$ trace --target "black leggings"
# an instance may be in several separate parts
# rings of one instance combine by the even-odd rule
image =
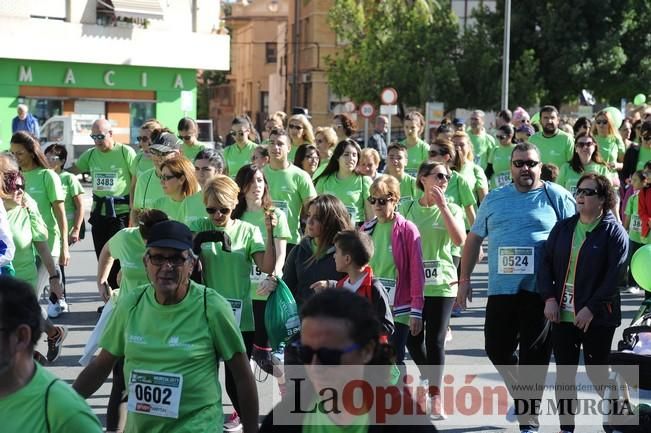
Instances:
[[[407,335],[407,347],[412,358],[419,367],[422,375],[428,378],[430,389],[434,388],[435,395],[439,393],[445,362],[445,338],[449,323],[451,313],[455,297],[426,297],[423,312],[423,329],[417,336]]]
[[[225,385],[226,391],[236,411],[240,414],[240,409],[238,397],[237,393],[236,378],[234,378],[228,366],[225,366]],[[255,331],[243,331],[242,334],[246,351],[247,357],[250,360],[254,337]]]
[[[112,236],[122,229],[128,227],[128,214],[121,214],[114,218],[102,216],[100,217],[95,217],[91,230],[95,252],[98,259],[104,245],[109,241]],[[120,270],[119,260],[115,260],[110,271],[107,281],[112,288],[118,288],[117,276]]]
[[[126,411],[121,409],[121,404],[126,402],[125,381],[123,372],[124,366],[124,358],[119,358],[113,368],[112,386],[107,406],[106,430],[110,432],[113,431],[118,431],[120,427],[124,428],[126,417]],[[124,419],[120,420],[121,415]]]
[[[265,315],[266,300],[253,300],[252,302],[254,319],[255,327],[255,334],[253,342],[256,346],[265,348],[269,347],[268,340],[268,335],[266,330],[265,321],[264,319]]]

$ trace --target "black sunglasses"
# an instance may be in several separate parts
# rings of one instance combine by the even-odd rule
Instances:
[[[370,196],[367,200],[371,205],[375,205],[377,203],[382,206],[386,205],[388,201],[389,202],[395,200],[391,197],[383,198],[378,198]]]
[[[244,136],[244,131],[240,130],[242,131],[230,131],[230,134],[233,135],[240,136]]]
[[[103,140],[107,137],[106,136],[105,134],[91,134],[90,136],[92,140],[97,141]]]
[[[429,150],[428,153],[429,157],[444,156],[449,154],[447,150],[442,149],[440,150]]]
[[[507,138],[507,135],[503,135],[500,134],[496,135],[496,137],[499,141],[500,140]]]
[[[335,349],[321,348],[316,350],[309,346],[300,344],[298,341],[293,346],[297,349],[298,357],[303,364],[311,364],[315,355],[321,365],[340,365],[342,355],[358,350],[361,347],[355,343],[342,350]]]
[[[169,181],[170,180],[175,178],[179,178],[181,176],[179,175],[164,175],[162,174],[157,177],[161,180]]]
[[[188,141],[192,139],[192,135],[178,135],[178,138],[182,140]]]
[[[430,173],[426,176],[430,176],[435,175],[438,180],[442,180],[444,179],[448,181],[450,180],[451,176],[447,174],[438,172],[440,173]]]
[[[290,129],[295,129],[299,130],[304,128],[303,127],[302,125],[291,124],[287,127]]]
[[[166,263],[168,263],[174,267],[178,267],[184,264],[190,257],[185,257],[181,255],[166,256],[160,255],[154,255],[147,253],[147,256],[152,264],[156,266],[162,266]]]
[[[596,124],[601,125],[607,125],[608,123],[608,121],[606,120],[599,120],[595,121]]]
[[[222,215],[228,215],[231,211],[231,209],[225,207],[221,208],[207,207],[205,209],[208,214],[212,215],[218,212]]]
[[[588,147],[594,143],[592,140],[587,140],[583,141],[577,141],[577,147]]]
[[[533,168],[540,164],[540,161],[526,160],[513,160],[512,163],[516,168],[521,168],[526,165],[527,167],[532,168]]]
[[[598,195],[598,191],[596,189],[582,188],[577,188],[575,192],[575,196],[583,195],[586,196],[591,196]]]

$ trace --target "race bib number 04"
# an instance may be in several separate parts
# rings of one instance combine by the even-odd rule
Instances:
[[[94,174],[93,185],[93,190],[100,192],[112,192],[115,190],[117,182],[117,173],[113,172],[98,172]]]
[[[423,266],[425,277],[425,284],[432,285],[437,285],[442,284],[440,277],[439,261],[423,261]]]
[[[237,326],[239,327],[241,322],[241,318],[243,305],[243,301],[238,299],[227,299],[227,300],[230,304],[234,315]]]
[[[164,373],[139,370],[133,370],[129,382],[128,411],[136,413],[169,418],[178,418],[183,380],[182,375],[169,373]]]
[[[498,250],[498,274],[534,274],[534,247],[500,247]]]

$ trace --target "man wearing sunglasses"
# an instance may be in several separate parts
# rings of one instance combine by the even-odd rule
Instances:
[[[102,117],[93,123],[90,136],[95,143],[94,147],[84,152],[70,169],[73,174],[90,173],[92,178],[92,195],[93,201],[89,221],[92,226],[92,234],[95,252],[98,258],[103,247],[113,235],[123,228],[127,227],[130,208],[130,193],[132,182],[132,178],[135,174],[135,163],[136,154],[133,148],[115,141],[110,122]],[[108,281],[112,287],[118,287],[117,276],[119,269],[119,265],[116,261],[112,268]]]
[[[515,145],[511,155],[511,175],[513,183],[491,191],[481,204],[474,224],[467,237],[462,256],[457,301],[464,309],[468,301],[472,301],[471,277],[483,240],[488,237],[488,262],[489,268],[488,299],[485,316],[485,347],[488,357],[501,374],[515,401],[521,431],[529,433],[538,431],[538,411],[522,406],[523,401],[541,398],[551,352],[551,347],[545,333],[546,327],[543,301],[535,286],[536,274],[543,251],[543,245],[555,223],[576,214],[575,201],[568,191],[556,184],[541,181],[541,154],[535,145],[528,143]],[[513,386],[518,384],[531,384],[534,391],[529,393],[517,392]],[[518,367],[524,365],[532,368],[525,371]],[[519,345],[519,356],[515,354]]]
[[[544,163],[552,163],[561,168],[566,162],[571,160],[574,152],[574,137],[567,133],[559,129],[559,114],[557,108],[548,104],[540,109],[540,122],[542,130],[529,137],[529,142],[537,146],[541,155],[541,161]]]
[[[242,337],[229,303],[215,291],[189,280],[197,259],[192,250],[192,234],[187,226],[175,221],[165,221],[155,224],[151,229],[143,262],[151,283],[122,294],[100,341],[101,352],[80,374],[73,386],[83,397],[88,398],[103,384],[117,359],[124,356],[124,376],[129,390],[127,406],[128,412],[126,431],[214,431],[223,421],[221,394],[219,383],[219,364],[221,358],[238,379],[236,384],[240,403],[240,416],[246,432],[257,432],[258,402],[255,383],[246,354]]]
[[[249,123],[247,119],[243,117],[236,117],[232,122],[231,133],[234,138],[233,144],[225,148],[224,155],[228,168],[230,176],[233,180],[241,167],[249,163],[254,151],[257,146],[253,141],[249,140]]]

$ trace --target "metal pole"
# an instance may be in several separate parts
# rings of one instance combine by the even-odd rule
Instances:
[[[388,114],[388,122],[387,141],[387,147],[391,144],[392,118],[391,114]]]
[[[365,117],[364,124],[364,148],[368,147],[368,118]]]
[[[509,68],[510,46],[510,37],[511,15],[511,0],[505,0],[504,34],[503,51],[503,64],[501,109],[503,110],[508,109],[509,87]]]
[[[298,81],[299,75],[299,58],[300,36],[300,26],[301,0],[295,0],[294,7],[294,11],[295,15],[294,20],[294,30],[293,53],[293,72],[291,102],[291,107],[299,106],[299,85]]]

